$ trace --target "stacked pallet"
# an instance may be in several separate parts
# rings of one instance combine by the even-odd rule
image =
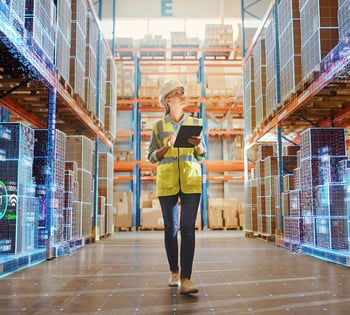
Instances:
[[[87,24],[87,8],[85,0],[72,0],[71,3],[72,18],[71,19],[71,38],[70,61],[70,71],[69,80],[70,84],[74,90],[75,97],[82,101],[77,103],[83,104],[85,101],[85,80],[81,79],[85,77],[86,55],[86,48]]]
[[[171,48],[180,48],[184,50],[182,51],[172,51],[171,53],[171,57],[174,58],[178,57],[187,58],[185,57],[197,58],[198,51],[188,51],[187,49],[195,48],[199,48],[199,38],[191,38],[187,37],[186,32],[171,32]]]
[[[276,64],[275,47],[276,43],[275,38],[275,28],[274,23],[271,19],[267,25],[265,33],[265,43],[266,65],[266,116],[270,115],[277,106],[276,89]]]
[[[4,14],[6,20],[8,20],[10,24],[22,37],[26,37],[25,22],[25,16],[26,0],[10,1],[3,0],[1,4],[1,10],[2,14]]]
[[[167,41],[160,35],[155,35],[153,38],[153,35],[148,34],[144,36],[144,38],[139,40],[139,45],[138,43],[139,48],[146,48],[146,50],[140,50],[140,58],[160,58],[164,59],[166,55],[165,51],[166,45],[167,47]],[[160,51],[150,51],[152,50],[147,51],[148,48],[164,49],[164,50]]]
[[[350,38],[350,0],[339,0],[338,18],[339,28],[339,40],[346,42],[349,44]]]
[[[38,236],[35,232],[37,231],[38,213],[37,201],[35,197],[35,187],[32,179],[34,152],[34,130],[20,123],[0,123],[0,146],[1,150],[0,169],[0,188],[2,197],[1,202],[5,205],[7,200],[7,209],[3,205],[0,214],[0,254],[21,254],[38,248]]]
[[[232,25],[214,24],[207,24],[205,30],[205,37],[204,48],[213,48],[212,51],[205,52],[206,57],[223,57],[227,60],[230,56],[231,51],[215,51],[215,48],[226,48],[231,49],[233,46],[233,32]]]
[[[67,136],[66,161],[75,161],[78,165],[77,171],[78,191],[77,197],[78,219],[80,215],[81,224],[80,229],[76,234],[80,238],[92,236],[92,171],[93,167],[92,160],[93,144],[91,140],[83,136]]]
[[[262,123],[266,116],[266,66],[265,43],[265,38],[260,38],[256,44],[254,48],[253,56],[254,64],[254,87],[256,119],[256,125],[258,126]]]
[[[244,215],[245,231],[252,232],[258,232],[258,228],[257,207],[257,180],[256,180],[253,175],[252,178],[246,181],[244,187],[244,200],[245,198],[244,207]]]
[[[116,231],[120,229],[130,229],[132,226],[132,192],[114,192],[113,197],[113,203],[116,210],[116,212],[113,217],[114,224],[114,228]]]
[[[257,209],[258,229],[257,229],[260,234],[273,234],[275,229],[275,209],[274,205],[275,189],[274,190],[275,181],[278,169],[277,168],[277,160],[275,156],[273,156],[274,152],[274,145],[260,145],[258,148],[258,159],[256,163],[257,193]]]
[[[107,88],[107,60],[108,56],[107,55],[108,47],[106,46],[106,42],[102,41],[101,46],[101,55],[100,74],[99,99],[99,103],[98,112],[96,108],[96,114],[101,125],[102,126],[104,126],[105,122],[105,114],[106,100],[107,94],[106,96]]]
[[[92,115],[96,116],[96,101],[97,67],[97,51],[98,35],[99,31],[98,26],[91,13],[89,13],[87,19],[87,28],[86,51],[86,57],[85,80],[85,100],[88,110]]]
[[[106,234],[106,206],[105,197],[103,196],[98,196],[98,200],[97,219],[97,226],[98,228],[97,235],[99,235],[99,237],[105,236]],[[112,223],[113,221],[113,213],[112,215]],[[113,225],[114,227],[114,222]]]
[[[66,135],[62,132],[58,130],[55,130],[55,145],[53,149],[53,169],[50,171],[55,189],[53,195],[54,198],[52,212],[52,218],[47,218],[46,216],[45,201],[47,197],[47,191],[46,187],[47,183],[47,171],[48,159],[52,158],[47,156],[48,148],[48,132],[45,128],[41,130],[35,130],[34,136],[35,136],[33,175],[36,184],[35,195],[38,199],[39,205],[40,205],[38,235],[39,248],[46,248],[48,239],[46,234],[47,228],[44,223],[51,219],[54,228],[52,231],[51,240],[51,245],[57,245],[61,244],[65,241],[64,236],[64,224],[65,220],[63,211],[64,207],[64,181],[65,161]]]
[[[323,1],[319,0],[300,0],[300,14],[301,36],[302,76],[303,80],[308,80],[314,71],[320,71],[320,62],[331,50],[338,43],[338,19],[337,15],[338,11],[338,0]]]
[[[101,210],[99,207],[99,213],[102,217],[103,214],[105,218],[105,229],[104,227],[105,234],[109,234],[114,232],[113,213],[114,215],[113,202],[113,180],[114,172],[113,170],[114,166],[114,162],[113,155],[109,153],[99,153],[98,158],[99,163],[98,180],[98,195],[104,197],[104,200],[100,200],[105,204],[105,210],[103,211],[101,203]]]
[[[55,41],[56,8],[54,2],[41,0],[27,0],[24,7],[26,11],[25,18],[25,27],[27,31],[27,44],[48,67],[53,68],[54,61]],[[20,6],[21,1],[12,1],[13,3],[17,2]],[[23,11],[22,7],[21,11]]]
[[[61,79],[65,81],[64,83],[69,83],[69,71],[71,40],[71,20],[72,16],[71,5],[71,1],[65,0],[58,0],[57,3],[57,16],[56,39],[57,43],[56,48],[57,53],[56,56],[56,65],[57,71]]]
[[[301,161],[300,165],[301,207],[301,214],[303,219],[304,243],[332,249],[348,249],[348,235],[346,199],[346,190],[345,183],[342,182],[338,167],[341,161],[346,161],[345,150],[345,134],[343,128],[323,128],[315,129],[311,128],[301,134]]]
[[[132,98],[134,94],[133,81],[133,69],[134,68],[125,66],[122,62],[117,62],[116,64],[117,78],[117,94],[118,98]]]
[[[239,228],[239,207],[237,199],[233,198],[208,198],[208,227],[212,229],[229,228]]]
[[[107,66],[106,99],[105,116],[104,127],[106,131],[112,138],[116,138],[116,100],[117,96],[116,83],[116,69],[113,58],[109,56],[107,60]]]
[[[118,48],[133,48],[133,38],[127,38],[117,37],[115,41],[116,53],[116,57],[123,58],[128,58],[132,59],[134,55],[132,51],[118,51]]]
[[[140,98],[158,99],[160,82],[159,81],[158,79],[154,79],[146,77],[142,77],[141,84],[141,85],[139,88],[139,96]]]
[[[280,78],[280,85],[281,99],[282,101],[289,95],[295,91],[295,88],[301,80],[301,38],[300,23],[299,0],[282,0],[278,6],[278,19],[279,41]]]
[[[253,133],[256,126],[256,118],[255,95],[255,91],[254,84],[255,86],[254,77],[254,61],[253,56],[249,56],[243,70],[244,90],[245,90],[244,97],[244,104],[245,134],[246,137],[250,137]]]
[[[78,167],[78,163],[73,161],[69,162],[65,161],[65,169],[64,173],[65,177],[64,182],[64,206],[63,210],[64,222],[64,240],[69,241],[80,238],[81,221],[81,216],[79,207],[79,203],[77,202],[78,190],[78,176],[77,171]]]

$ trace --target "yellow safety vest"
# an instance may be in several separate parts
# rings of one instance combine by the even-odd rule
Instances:
[[[164,156],[163,160],[160,161],[157,166],[156,185],[156,193],[157,197],[162,196],[168,196],[177,194],[180,190],[184,193],[201,193],[202,189],[201,166],[195,156],[194,152],[194,148],[177,148],[171,147]],[[171,122],[164,118],[153,125],[154,131],[159,147],[166,145],[168,140],[171,135],[175,134],[175,130]],[[189,116],[183,123],[185,125],[201,125],[203,120],[195,118]]]

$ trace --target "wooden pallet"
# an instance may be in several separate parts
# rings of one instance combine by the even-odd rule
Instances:
[[[259,239],[266,240],[264,241],[274,242],[274,235],[272,234],[265,234],[259,233],[258,236]]]
[[[95,242],[95,237],[93,236],[89,236],[85,238],[85,244],[90,244]]]
[[[114,231],[117,232],[123,232],[130,231],[133,229],[130,227],[114,227]]]
[[[257,233],[252,231],[244,231],[245,237],[252,238],[257,237]]]
[[[143,227],[141,226],[137,228],[137,231],[164,231],[164,227]]]
[[[75,93],[74,93],[73,97],[78,105],[82,108],[86,108],[86,105],[85,105],[83,100],[81,96],[79,94]]]
[[[74,93],[73,89],[69,83],[65,79],[62,75],[58,73],[57,76],[57,78],[60,83],[70,95],[74,98]]]

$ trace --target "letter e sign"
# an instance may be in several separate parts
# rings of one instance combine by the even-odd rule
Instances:
[[[161,16],[173,16],[172,9],[173,0],[161,0]]]

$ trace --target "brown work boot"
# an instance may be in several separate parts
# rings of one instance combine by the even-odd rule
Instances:
[[[179,287],[180,285],[180,279],[179,274],[178,272],[174,273],[172,272],[170,276],[168,281],[168,285],[171,287]]]
[[[199,290],[193,283],[191,280],[187,279],[181,279],[180,294],[186,294],[193,293],[197,293]]]

